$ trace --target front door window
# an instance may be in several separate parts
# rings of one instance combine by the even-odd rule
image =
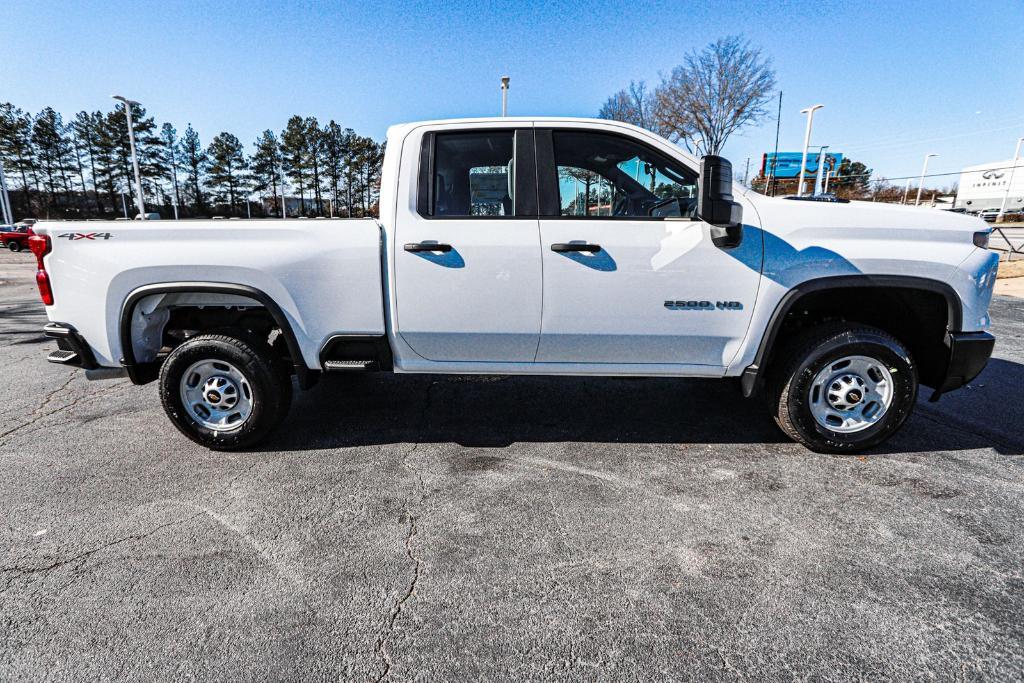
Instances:
[[[620,137],[585,131],[553,131],[553,149],[558,178],[559,212],[561,216],[574,216],[624,218],[695,217],[697,186],[697,175],[646,147]]]

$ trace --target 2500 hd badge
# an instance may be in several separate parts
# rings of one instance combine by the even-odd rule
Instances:
[[[715,311],[713,310],[734,310],[736,311],[744,309],[742,303],[738,301],[718,301],[714,302],[703,300],[699,301],[693,300],[685,301],[681,300],[671,301],[664,301],[665,308],[672,310]]]

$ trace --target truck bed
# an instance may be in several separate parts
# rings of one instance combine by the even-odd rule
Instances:
[[[54,293],[54,303],[48,310],[50,320],[71,325],[87,340],[99,366],[118,367],[123,353],[118,335],[122,305],[140,287],[163,283],[230,283],[251,287],[269,296],[282,309],[293,329],[308,368],[319,367],[318,354],[321,344],[334,333],[373,335],[385,334],[381,278],[381,227],[374,219],[264,219],[260,220],[105,221],[39,222],[33,230],[50,237],[52,246],[46,262]],[[215,296],[210,305],[223,304]],[[189,303],[201,304],[201,297]]]

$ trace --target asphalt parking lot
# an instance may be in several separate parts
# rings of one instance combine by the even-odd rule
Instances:
[[[1024,667],[1024,299],[1000,298],[993,305],[996,358],[971,387],[919,408],[900,434],[879,451],[856,457],[819,456],[784,440],[758,404],[740,399],[730,385],[713,381],[369,376],[327,382],[297,397],[285,426],[260,452],[213,454],[184,439],[163,416],[154,386],[134,387],[124,380],[89,383],[77,372],[45,363],[44,315],[31,280],[31,255],[0,252],[0,679],[587,679],[1022,679]]]

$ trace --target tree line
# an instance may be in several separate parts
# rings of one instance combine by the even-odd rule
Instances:
[[[133,128],[146,212],[159,212],[164,218],[179,217],[281,215],[282,171],[288,197],[287,215],[322,216],[376,216],[384,145],[331,121],[324,126],[314,117],[292,116],[279,134],[268,128],[253,142],[250,153],[235,135],[222,131],[205,145],[190,123],[182,134],[168,121],[159,126],[142,105],[132,106]],[[135,187],[125,106],[119,103],[110,111],[82,111],[67,120],[50,106],[34,115],[6,102],[0,104],[0,161],[4,167],[15,220],[28,217],[67,218],[108,218],[136,214]]]

